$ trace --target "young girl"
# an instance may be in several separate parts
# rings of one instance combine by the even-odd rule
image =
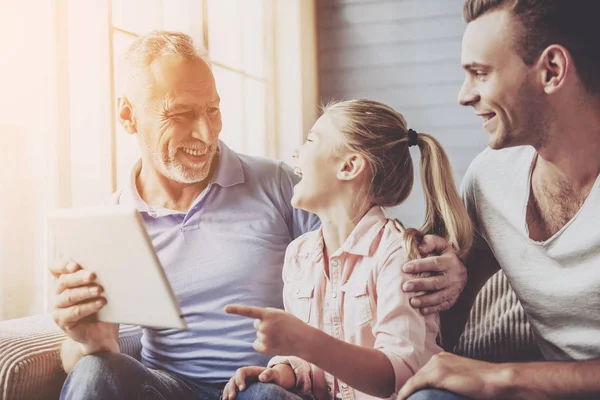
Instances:
[[[366,100],[351,100],[327,106],[309,133],[306,141],[295,153],[295,171],[303,179],[295,186],[292,206],[318,214],[322,224],[321,229],[303,235],[289,245],[283,270],[285,311],[247,306],[227,306],[226,312],[254,318],[258,336],[253,347],[260,352],[280,355],[273,358],[267,367],[241,367],[225,388],[222,399],[233,399],[253,381],[272,382],[292,392],[285,398],[302,398],[308,395],[318,399],[367,399],[391,397],[421,367],[435,354],[441,351],[436,342],[439,328],[433,315],[423,316],[409,304],[410,296],[402,291],[401,285],[411,277],[400,271],[406,261],[419,257],[418,245],[424,234],[434,234],[447,238],[462,259],[469,251],[472,241],[472,230],[469,218],[456,189],[448,159],[440,145],[432,136],[409,130],[402,115],[382,103]],[[386,219],[381,208],[401,204],[409,195],[413,185],[413,166],[408,147],[417,145],[421,152],[421,172],[426,204],[426,218],[421,230],[405,229],[399,221]]]

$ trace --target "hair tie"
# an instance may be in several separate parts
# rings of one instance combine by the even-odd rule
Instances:
[[[409,129],[407,134],[409,139],[408,142],[408,146],[410,147],[414,146],[418,144],[418,134],[415,130],[411,129]]]

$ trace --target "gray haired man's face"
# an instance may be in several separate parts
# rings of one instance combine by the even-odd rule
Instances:
[[[143,110],[137,116],[137,128],[143,156],[150,161],[154,168],[165,177],[180,183],[188,184],[200,182],[207,179],[214,158],[218,148],[218,138],[222,128],[219,96],[216,89],[214,78],[207,64],[202,60],[189,60],[171,56],[157,58],[149,67],[149,84],[144,104],[140,108],[134,105],[134,109]]]

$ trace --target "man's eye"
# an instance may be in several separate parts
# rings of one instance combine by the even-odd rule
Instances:
[[[208,113],[211,114],[216,114],[219,110],[219,108],[217,107],[209,107],[208,109]]]
[[[194,112],[192,111],[188,111],[186,112],[182,112],[170,115],[173,117],[184,118],[193,118],[194,116]]]

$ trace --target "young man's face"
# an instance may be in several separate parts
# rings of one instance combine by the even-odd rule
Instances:
[[[530,67],[526,65],[516,50],[515,37],[520,34],[520,25],[507,11],[500,10],[490,12],[469,23],[463,37],[461,62],[466,74],[464,83],[460,91],[458,100],[461,105],[473,107],[476,114],[483,119],[483,127],[489,134],[489,147],[497,149],[521,145],[538,145],[545,131],[546,107],[543,89],[536,65]]]

